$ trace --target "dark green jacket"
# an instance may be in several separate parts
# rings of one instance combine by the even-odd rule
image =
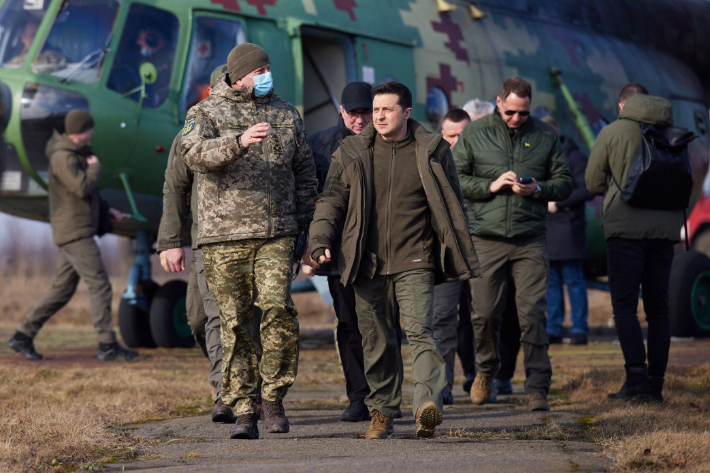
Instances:
[[[605,196],[602,213],[602,223],[607,239],[617,237],[632,239],[665,239],[676,241],[680,240],[680,229],[683,224],[683,211],[671,211],[648,209],[631,206],[622,200],[619,187],[613,183],[611,176],[623,188],[633,158],[641,143],[639,122],[660,126],[669,126],[673,123],[671,102],[663,98],[640,94],[628,98],[623,109],[616,121],[602,129],[591,151],[585,177],[586,186],[591,193]]]
[[[480,237],[527,237],[544,235],[546,231],[547,201],[564,201],[572,192],[572,180],[569,167],[556,132],[549,126],[531,116],[520,129],[514,142],[510,138],[508,129],[497,110],[493,113],[468,125],[460,137],[453,154],[468,212],[470,233]],[[509,188],[492,195],[489,189],[491,183],[504,173],[512,170],[519,177],[534,177],[542,188],[540,198],[524,197],[516,194]]]
[[[159,253],[168,249],[179,248],[184,245],[183,236],[183,229],[192,214],[191,236],[192,248],[197,250],[197,198],[196,183],[194,175],[181,158],[180,153],[180,144],[181,132],[175,138],[171,147],[165,174],[165,180],[163,188],[163,211],[160,222],[156,250]]]
[[[365,242],[369,224],[373,190],[373,149],[376,132],[373,125],[369,124],[360,135],[348,137],[334,154],[323,191],[319,198],[310,228],[310,247],[312,254],[322,253],[324,248],[333,248],[333,241],[337,239],[338,230],[342,228],[341,241],[338,263],[342,283],[347,286],[354,281],[361,269],[368,274],[376,262],[365,256]],[[416,141],[416,162],[429,205],[432,226],[436,234],[433,251],[435,256],[437,283],[470,279],[481,275],[477,256],[467,229],[467,221],[462,205],[462,197],[448,143],[438,134],[432,134],[414,120],[409,120],[408,126]]]
[[[66,136],[55,131],[46,147],[46,154],[49,160],[49,171],[48,176],[49,190],[50,221],[53,234],[53,240],[56,245],[62,245],[83,238],[92,237],[98,233],[101,208],[101,201],[97,185],[101,170],[100,163],[87,165],[86,159],[91,153],[89,148],[77,145]]]

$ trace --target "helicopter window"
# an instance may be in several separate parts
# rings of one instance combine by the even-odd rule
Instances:
[[[210,77],[213,70],[226,62],[226,58],[233,47],[244,42],[244,33],[242,25],[235,21],[205,17],[199,17],[196,22],[190,50],[190,54],[182,102],[184,112],[209,95]]]
[[[42,49],[33,62],[33,69],[69,80],[91,83],[98,80],[118,8],[118,0],[65,0],[54,22]]]
[[[107,84],[108,88],[137,101],[140,99],[140,91],[144,86],[146,95],[142,105],[148,108],[156,108],[163,104],[168,97],[169,88],[179,31],[178,19],[171,12],[140,4],[133,4],[130,9],[123,33]],[[141,76],[140,69],[149,63],[154,66],[157,76],[145,81]]]
[[[448,101],[446,95],[443,90],[438,87],[432,87],[428,92],[426,104],[426,113],[429,121],[436,129],[441,125],[444,116],[448,113],[449,109]]]
[[[47,9],[42,2],[32,2],[6,1],[0,10],[0,66],[7,68],[20,68],[25,61],[28,52],[34,40],[41,21]]]

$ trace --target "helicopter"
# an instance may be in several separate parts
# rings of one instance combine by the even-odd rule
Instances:
[[[699,135],[689,148],[697,197],[707,171],[710,146],[708,107],[710,97],[710,2],[699,0],[645,0],[301,0],[0,0],[0,212],[35,220],[48,222],[46,143],[54,129],[62,131],[66,112],[78,108],[89,110],[95,121],[94,149],[104,168],[99,185],[102,197],[129,217],[115,226],[114,233],[136,239],[135,258],[119,310],[120,333],[136,345],[156,342],[145,334],[152,326],[163,346],[190,346],[191,338],[184,314],[184,283],[159,286],[151,280],[150,255],[161,216],[163,178],[171,142],[182,127],[187,110],[206,96],[211,71],[223,63],[232,47],[246,41],[259,44],[269,52],[276,92],[299,108],[309,134],[333,125],[339,117],[338,95],[347,83],[360,80],[374,84],[396,79],[411,88],[415,100],[412,117],[437,131],[446,113],[473,98],[493,101],[504,78],[520,75],[533,85],[533,106],[554,117],[564,135],[574,137],[587,152],[600,129],[617,117],[617,93],[627,82],[642,82],[652,93],[672,100],[675,123]],[[671,305],[674,336],[710,336],[710,259],[693,250],[676,257],[673,284]],[[600,200],[587,204],[588,255],[585,266],[593,287],[605,286],[606,246],[600,223]]]

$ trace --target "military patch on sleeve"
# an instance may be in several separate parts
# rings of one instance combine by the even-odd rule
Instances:
[[[182,136],[185,136],[190,133],[194,129],[196,116],[192,115],[194,116],[187,117],[185,125],[182,131]]]

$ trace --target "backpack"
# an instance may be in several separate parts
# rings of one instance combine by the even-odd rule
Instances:
[[[614,182],[621,191],[621,198],[630,205],[638,207],[660,210],[685,210],[689,205],[693,182],[688,150],[688,144],[698,136],[689,130],[670,126],[663,128],[640,122],[641,144],[632,161],[624,188],[620,187],[614,178]]]

